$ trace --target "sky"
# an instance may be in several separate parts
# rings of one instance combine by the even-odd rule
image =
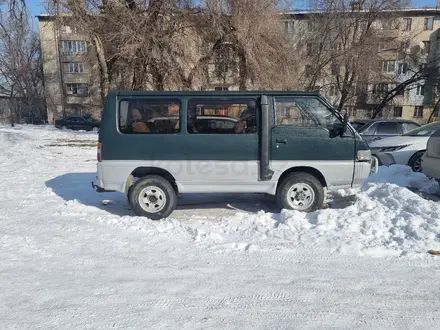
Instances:
[[[44,4],[44,0],[26,0],[26,2],[33,16],[45,13]],[[430,6],[436,6],[438,2],[437,0],[412,0],[414,8],[415,7]],[[300,0],[296,2],[299,3],[303,3],[306,1]]]

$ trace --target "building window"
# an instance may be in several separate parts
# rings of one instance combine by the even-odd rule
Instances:
[[[336,96],[337,94],[337,86],[335,85],[331,85],[329,88],[329,96]]]
[[[421,63],[419,67],[420,72],[422,73],[426,70],[427,66],[427,64],[425,63]]]
[[[307,24],[308,31],[312,32],[315,31],[315,23],[313,21],[309,20],[308,19]]]
[[[68,34],[72,33],[72,27],[67,25],[63,25],[61,29],[62,33],[64,33]]]
[[[290,34],[292,34],[294,31],[294,21],[284,21],[284,27],[285,33]]]
[[[416,95],[423,96],[424,96],[425,90],[425,86],[423,85],[418,85],[416,89]]]
[[[395,106],[393,110],[393,116],[396,117],[402,117],[403,111],[403,107],[399,106]]]
[[[404,96],[405,92],[405,88],[402,88],[397,91],[396,95],[400,96]]]
[[[217,77],[224,77],[230,70],[234,70],[234,64],[231,46],[225,43],[219,46],[215,49],[216,53],[214,57],[214,75]]]
[[[427,17],[426,19],[425,17],[424,24],[424,29],[427,30],[433,30],[433,27],[434,17]]]
[[[86,42],[82,40],[63,40],[62,43],[62,47],[63,55],[68,55],[81,54],[86,52]]]
[[[394,73],[396,69],[396,61],[394,60],[390,60],[392,61],[383,61],[382,64],[382,71],[385,72],[390,73]]]
[[[66,85],[66,94],[69,95],[85,96],[88,95],[89,91],[88,84],[74,83],[69,83],[67,84]]]
[[[398,63],[398,70],[397,68],[398,74],[403,74],[407,72],[407,64],[405,63]]]
[[[83,73],[84,71],[84,64],[82,63],[67,63],[67,73]]]
[[[374,84],[372,90],[373,94],[376,94],[381,93],[388,92],[389,88],[389,85],[385,83],[380,83],[382,84]]]
[[[415,106],[414,115],[415,118],[423,118],[424,112],[424,107],[422,106]]]
[[[216,91],[227,91],[230,89],[227,87],[222,86],[218,86],[213,89]]]
[[[412,27],[412,18],[403,18],[403,30],[406,31],[411,31]]]
[[[348,114],[349,117],[354,117],[354,119],[357,115],[357,108],[354,106],[347,106]]]

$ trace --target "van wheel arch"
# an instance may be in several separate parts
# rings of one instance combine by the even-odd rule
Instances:
[[[279,188],[283,181],[293,173],[301,172],[303,173],[307,173],[311,175],[312,175],[318,179],[323,187],[327,187],[327,184],[325,178],[321,172],[315,168],[311,167],[302,166],[300,167],[295,167],[287,169],[280,177],[278,180],[277,187],[277,193]]]
[[[127,179],[125,187],[125,192],[128,198],[132,188],[137,180],[144,177],[148,175],[157,175],[162,177],[171,183],[177,195],[178,193],[178,188],[174,176],[169,172],[161,168],[155,167],[138,167],[132,171]]]

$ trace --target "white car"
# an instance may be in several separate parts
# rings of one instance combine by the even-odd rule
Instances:
[[[379,165],[383,165],[387,166],[397,164],[407,165],[411,167],[414,172],[421,172],[422,168],[421,159],[426,150],[428,140],[433,133],[440,128],[440,122],[433,122],[410,131],[400,136],[386,138],[369,143],[369,145],[373,155],[377,157],[379,161]]]

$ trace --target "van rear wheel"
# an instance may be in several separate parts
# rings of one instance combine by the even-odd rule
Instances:
[[[289,175],[281,182],[277,192],[277,200],[280,208],[285,209],[296,210],[304,212],[312,212],[321,208],[323,204],[325,195],[323,187],[319,180],[314,176],[308,173],[302,172],[297,172]]]
[[[155,175],[148,175],[138,180],[130,190],[128,195],[129,201],[136,215],[147,217],[153,220],[159,220],[168,217],[175,209],[177,205],[177,195],[170,182],[161,176]]]

